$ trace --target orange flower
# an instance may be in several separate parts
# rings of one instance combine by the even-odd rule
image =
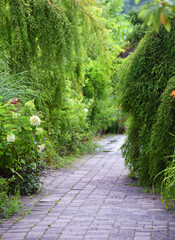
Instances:
[[[165,25],[166,19],[165,21],[165,17],[161,14],[160,15],[161,24]]]
[[[174,89],[170,95],[171,97],[172,95],[174,100],[175,98],[175,91]]]

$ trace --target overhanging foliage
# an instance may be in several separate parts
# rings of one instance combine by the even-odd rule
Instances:
[[[175,50],[174,46],[175,32],[175,23],[173,20],[171,32],[167,32],[162,26],[159,33],[157,33],[153,30],[148,31],[145,37],[141,41],[137,49],[124,64],[123,73],[120,84],[120,102],[123,110],[129,113],[129,119],[128,138],[123,148],[123,154],[126,160],[126,163],[134,174],[139,175],[140,182],[144,183],[146,185],[152,182],[156,175],[166,167],[171,159],[167,156],[173,155],[175,139],[172,135],[174,132],[174,103],[170,94],[174,87],[174,78],[172,78],[175,74]]]

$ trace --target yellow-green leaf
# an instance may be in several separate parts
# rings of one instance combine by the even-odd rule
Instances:
[[[135,2],[137,5],[140,1],[141,0],[135,0]]]
[[[166,19],[164,26],[167,31],[170,32],[171,28],[171,24],[170,19]]]

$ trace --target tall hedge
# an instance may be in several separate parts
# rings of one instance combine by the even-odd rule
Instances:
[[[175,78],[173,77],[175,74],[175,21],[172,21],[172,32],[168,32],[162,27],[158,33],[150,29],[141,41],[136,50],[125,62],[122,70],[122,74],[120,82],[120,103],[123,110],[129,114],[128,136],[126,142],[123,147],[123,153],[126,163],[129,167],[132,173],[139,176],[140,183],[147,185],[153,182],[156,175],[160,172],[165,169],[172,160],[169,156],[173,155],[175,139],[172,135],[175,129],[174,122],[175,118],[174,111],[175,108],[174,101],[170,95],[175,86]]]

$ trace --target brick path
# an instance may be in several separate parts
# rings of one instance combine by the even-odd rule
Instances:
[[[160,196],[144,193],[142,188],[134,186],[135,182],[127,177],[128,172],[124,167],[124,163],[122,158],[118,149],[124,140],[124,135],[114,135],[102,140],[101,145],[105,148],[94,155],[90,154],[86,155],[82,160],[74,164],[74,167],[67,169],[62,169],[50,172],[47,175],[44,179],[45,187],[41,193],[33,198],[26,201],[26,208],[33,207],[30,213],[20,219],[16,215],[0,225],[0,239],[9,240],[69,240],[166,240],[175,240],[175,216],[173,216],[173,211],[167,211],[161,203]],[[15,222],[13,221],[19,219]]]

